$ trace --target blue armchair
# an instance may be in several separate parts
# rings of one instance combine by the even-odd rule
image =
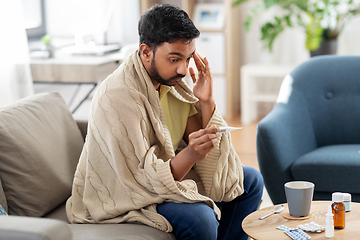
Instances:
[[[352,201],[360,201],[360,56],[341,56],[330,55],[311,58],[294,69],[283,81],[277,102],[271,112],[258,123],[257,130],[257,153],[260,170],[264,178],[266,188],[274,204],[286,202],[283,184],[289,181],[300,180],[312,181],[315,185],[314,200],[331,200],[331,193],[337,191],[352,193]]]

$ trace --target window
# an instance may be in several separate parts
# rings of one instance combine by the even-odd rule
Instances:
[[[46,34],[45,13],[45,7],[44,0],[22,0],[23,7],[24,11],[24,16],[25,26],[27,34],[29,40],[35,39],[39,39],[40,38]]]

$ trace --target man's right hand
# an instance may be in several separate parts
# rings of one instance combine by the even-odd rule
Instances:
[[[180,152],[171,160],[170,164],[172,173],[175,180],[182,180],[184,176],[188,173],[195,163],[204,159],[207,155],[218,143],[217,137],[216,133],[220,131],[219,127],[213,126],[207,129],[201,129],[197,131],[193,132],[189,135],[189,139],[188,146]]]
[[[189,137],[189,142],[187,148],[184,148],[188,151],[189,157],[193,162],[194,164],[199,161],[203,160],[212,149],[216,146],[217,146],[218,142],[216,133],[219,132],[219,128],[215,126],[213,126],[207,129],[201,129],[197,131],[190,134]]]

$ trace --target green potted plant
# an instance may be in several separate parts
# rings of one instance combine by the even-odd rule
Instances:
[[[43,44],[45,52],[46,50],[49,54],[48,58],[53,58],[54,56],[54,47],[52,45],[51,40],[52,40],[50,35],[47,34],[45,35],[41,38],[41,41]]]
[[[250,11],[245,22],[245,28],[248,32],[250,28],[252,20],[262,12],[275,8],[277,13],[272,20],[265,22],[261,27],[261,39],[266,45],[271,52],[272,50],[273,42],[280,33],[287,28],[292,27],[300,27],[305,30],[306,38],[305,46],[311,53],[311,55],[332,54],[336,53],[337,38],[344,28],[354,16],[360,14],[360,2],[355,0],[260,0]],[[249,0],[233,0],[233,6],[236,6]]]

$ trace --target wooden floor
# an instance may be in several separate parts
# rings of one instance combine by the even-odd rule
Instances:
[[[242,125],[241,123],[240,116],[239,116],[231,120],[226,120],[229,126],[238,127],[243,127],[243,129],[231,132],[231,136],[233,145],[243,165],[252,167],[259,170],[259,166],[258,164],[256,152],[256,129],[258,122],[258,120],[248,125]],[[273,205],[273,204],[265,188],[263,193],[262,202],[259,208],[265,208]]]
[[[232,120],[227,120],[228,126],[239,127],[243,127],[243,129],[231,132],[231,136],[233,145],[243,165],[250,166],[255,168],[259,170],[256,153],[256,131],[257,121],[251,124],[247,125],[241,125],[240,115]]]

